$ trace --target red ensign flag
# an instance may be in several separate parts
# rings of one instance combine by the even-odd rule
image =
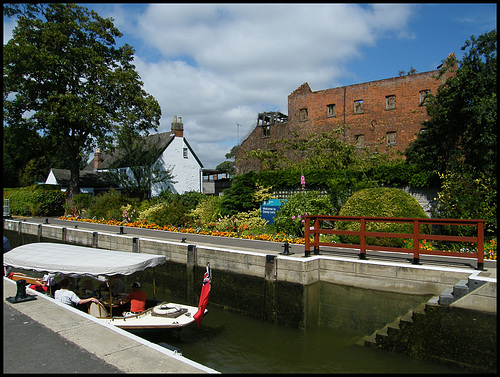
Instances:
[[[204,275],[202,288],[197,313],[193,317],[196,321],[199,327],[201,323],[207,303],[208,303],[209,295],[211,287],[211,278],[210,273],[209,264],[207,264],[206,271]]]

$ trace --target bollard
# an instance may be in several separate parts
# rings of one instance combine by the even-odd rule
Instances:
[[[289,250],[290,247],[288,242],[285,242],[283,246],[282,246],[284,249],[285,250],[281,253],[278,254],[285,255],[291,255],[295,253],[291,253]]]
[[[186,243],[187,238],[183,237],[185,238],[182,238],[181,242],[184,243]]]
[[[123,226],[120,226],[120,230],[118,234],[126,234],[124,231]]]
[[[9,302],[14,303],[29,301],[37,299],[36,295],[30,295],[26,294],[26,280],[23,279],[16,281],[17,287],[16,297],[8,297],[5,299]]]

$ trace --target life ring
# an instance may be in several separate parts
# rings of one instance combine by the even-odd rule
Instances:
[[[180,311],[181,307],[176,305],[168,304],[160,304],[162,305],[155,306],[153,309],[153,313],[159,315],[171,315]]]

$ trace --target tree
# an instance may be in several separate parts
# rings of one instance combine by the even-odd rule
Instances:
[[[115,38],[123,36],[113,24],[113,20],[99,17],[97,13],[74,4],[50,3],[51,4],[26,6],[24,13],[18,6],[7,6],[3,13],[9,16],[18,15],[18,22],[11,39],[4,47],[4,85],[3,89],[4,109],[4,122],[19,129],[34,130],[54,143],[68,157],[67,167],[71,172],[71,189],[74,194],[80,192],[79,175],[80,167],[83,157],[97,146],[104,150],[112,143],[113,137],[123,124],[138,131],[158,128],[161,110],[157,101],[142,89],[143,84],[132,63],[134,50],[127,44],[115,48]]]
[[[154,184],[161,183],[166,184],[170,182],[174,183],[171,169],[166,171],[158,160],[160,156],[158,149],[159,139],[155,135],[147,136],[142,136],[129,127],[124,125],[118,135],[117,155],[114,163],[111,164],[109,173],[112,179],[119,183],[126,193],[133,197],[137,197],[143,200],[150,197],[151,189]],[[131,173],[122,170],[123,167],[129,168]]]
[[[497,34],[496,29],[476,38],[472,36],[470,40],[466,41],[461,50],[469,49],[464,55],[454,76],[450,77],[439,89],[435,96],[430,96],[426,104],[428,114],[431,118],[424,123],[425,129],[408,148],[405,152],[408,162],[419,164],[424,170],[442,173],[450,171],[459,172],[463,171],[484,173],[490,176],[496,176],[497,172],[496,160],[497,156],[497,129],[496,125],[497,115],[496,81],[497,63],[496,53],[497,49]],[[447,69],[454,68],[445,66],[441,73]],[[450,66],[453,62],[447,61],[447,65]]]

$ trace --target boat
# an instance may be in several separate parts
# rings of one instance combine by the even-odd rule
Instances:
[[[166,257],[158,255],[124,252],[73,245],[41,242],[27,244],[14,248],[3,255],[4,266],[17,269],[62,275],[66,277],[78,278],[87,277],[102,281],[117,275],[128,275],[166,263]],[[118,309],[116,304],[121,297],[117,298],[113,304],[113,295],[102,296],[98,303],[92,303],[87,312],[99,321],[124,329],[181,329],[197,321],[195,314],[199,311],[198,307],[175,303],[154,301],[153,305],[142,312],[125,317],[121,313],[115,316],[112,308]],[[86,296],[84,292],[78,292],[80,298],[90,297],[93,291],[88,291]],[[153,295],[155,291],[154,272],[153,274]],[[209,311],[203,307],[203,317]]]

